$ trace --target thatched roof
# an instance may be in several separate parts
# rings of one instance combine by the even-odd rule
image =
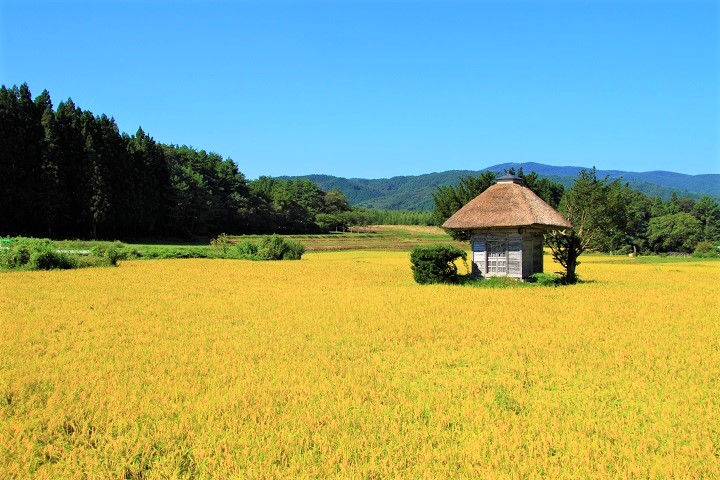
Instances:
[[[557,211],[549,205],[528,188],[522,184],[522,180],[512,175],[505,175],[497,180],[497,182],[460,209],[444,223],[443,227],[450,229],[465,230],[480,229],[498,227],[542,227],[548,229],[562,229],[571,227],[570,223]]]

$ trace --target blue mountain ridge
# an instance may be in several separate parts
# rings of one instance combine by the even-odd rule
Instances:
[[[426,174],[375,179],[347,178],[318,174],[299,176],[292,178],[306,178],[316,183],[325,191],[336,188],[342,191],[354,206],[393,210],[430,210],[434,207],[432,195],[440,185],[456,185],[460,178],[488,171],[502,173],[511,168],[517,169],[522,168],[525,173],[536,172],[540,177],[544,177],[563,184],[566,188],[570,187],[581,170],[590,170],[586,167],[570,166],[554,166],[531,162],[523,163],[505,163],[494,165],[478,170],[451,170]],[[619,178],[628,183],[630,187],[650,196],[658,196],[667,201],[673,194],[697,199],[704,194],[720,202],[720,174],[690,175],[666,171],[634,172],[615,170],[597,170],[597,177],[613,179]]]

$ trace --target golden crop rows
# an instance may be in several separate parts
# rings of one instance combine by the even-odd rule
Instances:
[[[446,286],[419,286],[413,282],[407,252],[340,252],[307,255],[299,262],[260,262],[225,260],[127,261],[118,268],[0,274],[0,477],[5,478],[664,478],[720,478],[720,262],[703,261],[645,264],[609,257],[584,257],[578,273],[589,283],[559,288],[486,289]],[[556,268],[546,259],[546,272]]]

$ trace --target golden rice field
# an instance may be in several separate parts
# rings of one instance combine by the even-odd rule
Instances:
[[[413,282],[407,252],[352,252],[308,253],[300,262],[257,262],[230,260],[126,261],[118,268],[0,274],[0,478],[707,478],[720,478],[720,262],[690,260],[648,264],[625,258],[585,256],[578,273],[590,283],[560,288],[485,289],[445,286],[419,286]],[[545,271],[556,270],[548,258]]]

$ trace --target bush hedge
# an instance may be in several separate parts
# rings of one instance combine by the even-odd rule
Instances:
[[[119,261],[130,259],[166,259],[199,258],[248,259],[257,260],[299,260],[305,252],[304,246],[296,241],[288,240],[278,235],[261,237],[256,244],[247,240],[233,246],[225,234],[210,242],[213,248],[201,247],[183,248],[163,246],[157,247],[142,247],[139,251],[120,242],[93,242],[89,245],[82,244],[78,247],[76,242],[54,242],[48,239],[40,239],[24,237],[4,238],[0,239],[0,270],[38,270],[65,269],[104,266],[117,266]]]
[[[286,239],[276,234],[269,236],[264,236],[256,243],[246,240],[236,245],[236,249],[240,257],[255,260],[300,260],[305,251],[304,246],[298,242]]]
[[[280,236],[275,234],[275,235],[264,237],[259,242],[256,255],[260,260],[300,260],[304,252],[304,246],[297,242],[291,240],[287,240]]]
[[[50,240],[21,237],[17,237],[3,241],[0,251],[0,269],[11,270],[40,270],[63,269],[75,268],[77,264],[76,258],[66,253],[57,251]]]
[[[707,258],[717,257],[719,254],[718,248],[712,242],[702,241],[697,244],[693,254],[694,257]]]
[[[67,247],[65,242],[55,242],[48,239],[43,239],[24,237],[16,237],[12,238],[3,238],[0,244],[0,270],[42,270],[67,269],[106,266],[117,266],[119,261],[129,258],[137,258],[139,253],[130,249],[120,242],[102,242],[87,249]]]
[[[444,283],[459,283],[459,277],[455,263],[456,259],[462,259],[465,263],[468,256],[466,252],[454,246],[448,245],[435,245],[433,246],[417,246],[412,250],[410,258],[412,265],[413,276],[416,282],[421,284]]]

